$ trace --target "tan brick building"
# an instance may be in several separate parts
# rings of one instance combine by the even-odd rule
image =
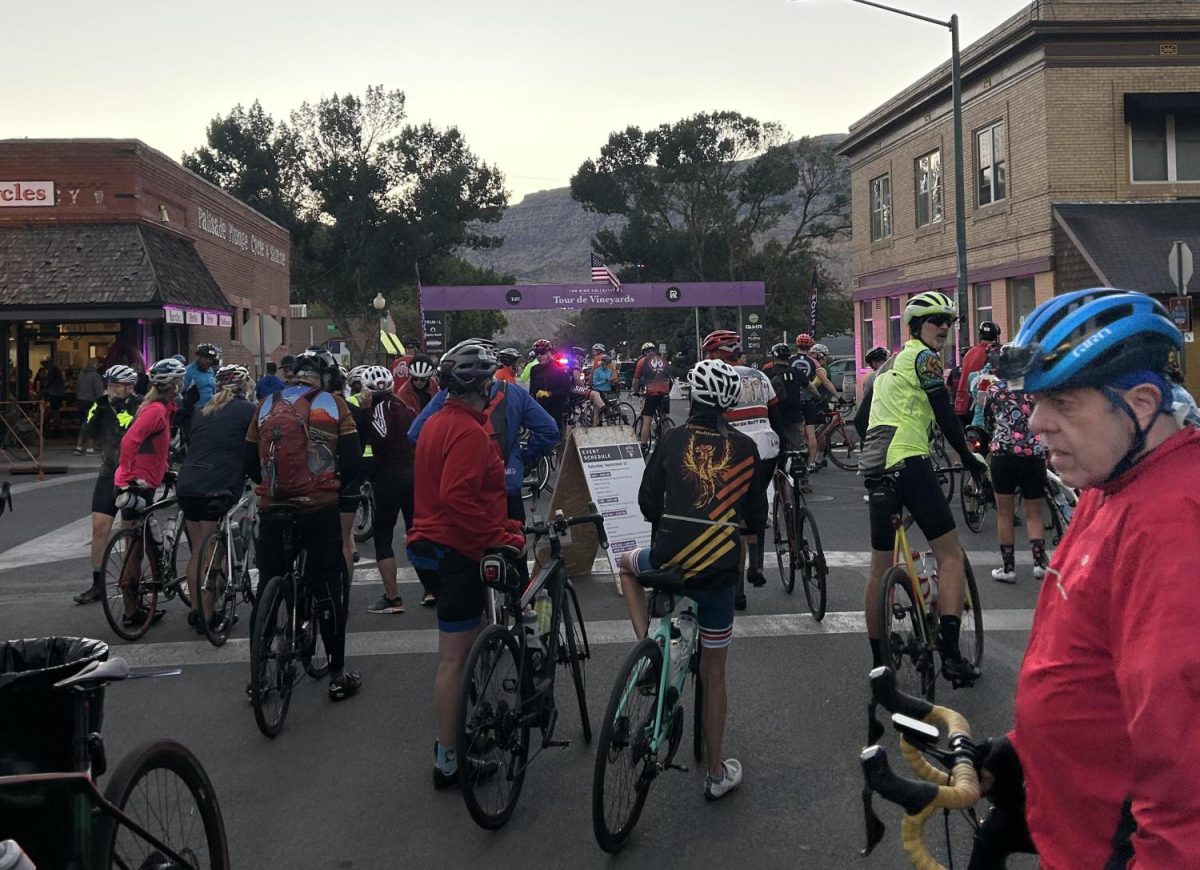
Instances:
[[[288,338],[290,238],[283,228],[138,140],[0,140],[0,337],[7,352],[0,355],[0,398],[28,397],[30,374],[49,356],[66,375],[69,408],[74,373],[89,361],[147,364],[178,351],[190,357],[196,344],[205,340],[221,346],[228,361],[251,363],[252,357],[242,343],[243,324],[255,313],[270,314],[283,322],[285,345]]]
[[[969,291],[958,301],[964,320],[951,360],[973,339],[979,321],[991,319],[1001,325],[1003,341],[1011,338],[1031,308],[1052,295],[1089,286],[1116,286],[1168,297],[1173,293],[1167,262],[1173,240],[1185,240],[1200,258],[1200,0],[1042,0],[1032,3],[962,52],[964,154]],[[956,294],[955,226],[950,65],[948,61],[854,124],[839,150],[851,160],[853,196],[853,281],[858,359],[875,344],[896,348],[902,343],[900,315],[907,297],[930,288]],[[1197,387],[1200,359],[1194,343],[1187,345],[1189,384]],[[1200,276],[1190,285],[1195,296]]]

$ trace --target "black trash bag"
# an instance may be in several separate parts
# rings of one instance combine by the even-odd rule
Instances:
[[[86,739],[88,733],[100,733],[103,721],[103,687],[87,694],[69,689],[55,689],[54,684],[75,674],[93,662],[107,660],[109,644],[93,639],[70,637],[48,637],[0,642],[0,775],[22,775],[77,770],[74,756],[76,741]],[[77,704],[86,715],[87,727],[83,734],[76,733]]]

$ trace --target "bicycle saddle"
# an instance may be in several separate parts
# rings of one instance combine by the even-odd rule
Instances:
[[[295,517],[299,512],[299,508],[295,505],[288,503],[280,503],[259,509],[261,515],[279,519],[290,519]]]
[[[672,593],[683,593],[684,581],[682,570],[677,565],[665,565],[658,569],[639,573],[636,578],[638,583],[645,588]]]

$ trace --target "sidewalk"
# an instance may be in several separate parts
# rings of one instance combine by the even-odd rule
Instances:
[[[101,459],[99,452],[81,455],[74,453],[74,444],[64,443],[45,444],[42,455],[42,463],[46,471],[47,479],[65,474],[74,474],[99,471]],[[28,471],[9,471],[6,475],[0,470],[0,476],[6,476],[13,480],[37,480],[37,469],[27,461],[21,461],[22,457],[14,457],[12,469],[32,469]]]

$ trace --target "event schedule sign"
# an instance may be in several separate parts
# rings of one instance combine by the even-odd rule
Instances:
[[[603,427],[579,432],[578,453],[591,499],[605,519],[605,528],[609,543],[608,555],[613,572],[617,572],[617,559],[620,554],[641,547],[649,546],[651,529],[638,508],[637,497],[645,467],[640,447],[630,432],[617,427]]]

